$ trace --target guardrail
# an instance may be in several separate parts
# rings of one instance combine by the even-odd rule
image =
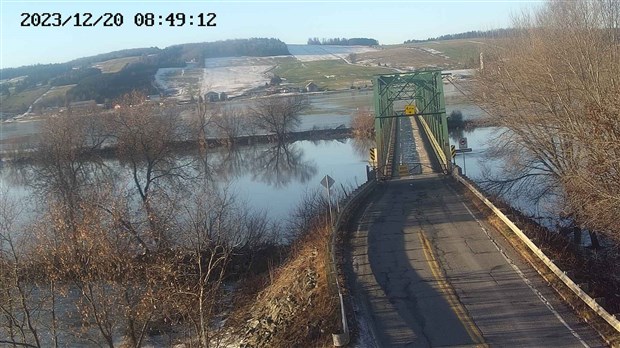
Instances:
[[[446,157],[435,137],[432,133],[427,123],[423,117],[419,116],[418,115],[417,119],[422,126],[426,135],[430,142],[434,152],[436,156],[439,160],[441,165],[447,174],[449,171],[449,161],[447,161]]]
[[[558,279],[580,299],[585,304],[603,320],[620,334],[620,321],[613,315],[608,312],[601,306],[590,296],[585,292],[569,277],[537,246],[500,210],[477,189],[464,178],[460,175],[458,167],[454,167],[451,172],[449,171],[455,179],[466,187],[505,223],[510,229]],[[441,160],[445,160],[445,156],[439,145],[430,130],[430,129],[423,118],[418,118],[423,127],[425,134],[430,141],[436,156]]]
[[[336,249],[337,238],[342,228],[348,221],[352,214],[369,194],[375,189],[378,181],[372,180],[363,184],[351,193],[342,207],[332,226],[332,231],[328,247],[328,251],[331,258],[329,263],[330,267],[328,274],[330,279],[331,287],[336,289],[340,306],[341,328],[341,332],[332,334],[333,344],[338,347],[347,345],[350,340],[350,335],[344,302],[342,288],[338,279],[338,275],[336,257]]]
[[[499,217],[515,234],[549,269],[568,288],[583,302],[599,316],[618,332],[620,332],[620,321],[608,312],[602,307],[591,297],[586,293],[551,260],[544,253],[541,249],[537,246],[500,210],[469,182],[459,174],[457,168],[454,168],[452,175],[455,179],[466,187]]]

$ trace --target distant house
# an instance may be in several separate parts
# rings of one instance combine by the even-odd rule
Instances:
[[[207,102],[215,102],[219,100],[219,93],[211,91],[205,94],[204,99]]]
[[[222,101],[226,101],[228,98],[227,94],[225,92],[221,92],[220,94],[219,92],[219,100]]]
[[[306,91],[309,92],[315,92],[319,91],[319,87],[313,82],[311,82],[306,85]]]

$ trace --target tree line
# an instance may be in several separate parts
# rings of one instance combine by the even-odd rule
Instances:
[[[460,39],[487,38],[505,38],[511,36],[515,34],[515,28],[501,28],[499,29],[495,29],[483,31],[477,30],[473,31],[469,31],[461,33],[441,35],[441,36],[429,38],[423,40],[417,39],[413,39],[407,40],[402,43],[406,44],[431,41],[451,40]]]
[[[155,48],[142,48],[117,51],[90,57],[80,58],[66,63],[52,64],[40,64],[15,68],[0,69],[3,79],[9,79],[23,76],[23,78],[11,84],[3,83],[1,88],[4,95],[15,94],[42,85],[57,86],[71,84],[77,84],[67,95],[67,102],[95,99],[99,103],[109,100],[115,99],[132,90],[140,90],[146,93],[157,93],[152,83],[156,71],[160,68],[185,66],[187,61],[195,61],[198,66],[202,66],[205,58],[225,57],[290,55],[286,44],[275,38],[250,38],[191,44],[175,45],[163,49]],[[91,64],[112,59],[138,56],[137,61],[127,66],[119,72],[113,73],[102,73],[98,68],[93,68]],[[8,89],[13,87],[13,93]]]

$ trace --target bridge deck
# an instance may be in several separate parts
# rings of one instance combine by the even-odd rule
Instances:
[[[515,255],[495,230],[478,221],[473,210],[454,189],[449,179],[440,174],[424,174],[383,183],[359,214],[349,249],[349,281],[357,310],[360,323],[367,323],[377,345],[388,347],[451,347],[476,345],[537,347],[548,346],[560,347],[601,346],[598,336],[588,327],[580,323],[565,305],[559,302],[535,272]],[[362,346],[371,346],[373,342],[362,342]],[[416,151],[427,151],[422,147]]]

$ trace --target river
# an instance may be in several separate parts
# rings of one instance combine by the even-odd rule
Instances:
[[[240,199],[248,202],[250,206],[267,211],[268,215],[275,219],[286,219],[290,213],[290,209],[298,203],[304,191],[322,189],[320,182],[325,175],[329,175],[336,180],[336,188],[357,186],[365,181],[368,149],[373,143],[360,144],[352,139],[344,139],[340,141],[300,141],[288,146],[289,152],[297,155],[294,162],[274,167],[263,161],[275,151],[270,145],[238,148],[234,156],[220,154],[223,163],[232,158],[236,158],[237,164],[227,166],[217,180],[230,184]],[[308,95],[311,107],[302,114],[299,130],[350,127],[351,117],[358,109],[372,109],[372,90],[363,90]],[[457,156],[456,162],[473,181],[480,182],[485,179],[485,170],[492,174],[498,173],[503,163],[496,159],[490,159],[487,155],[487,151],[491,145],[490,140],[502,130],[491,126],[463,132],[451,133],[450,143],[457,146],[459,138],[466,137],[472,152]],[[447,114],[457,110],[461,111],[465,119],[475,119],[483,116],[484,112],[467,98],[451,84],[444,84]],[[5,146],[13,139],[20,139],[37,132],[41,121],[4,123],[0,132],[0,146]],[[10,165],[5,162],[4,169],[0,168],[0,186],[7,188],[10,195],[23,199],[32,193],[27,182],[14,177],[19,171],[6,169]],[[531,215],[546,215],[551,214],[540,205],[533,205],[523,197],[511,198],[511,204]],[[242,107],[248,106],[251,100],[230,101],[228,105]],[[227,149],[215,149],[219,154]]]
[[[320,182],[326,174],[335,180],[334,188],[339,190],[343,187],[350,189],[365,182],[368,148],[372,146],[372,142],[361,143],[353,139],[340,140],[298,141],[280,149],[277,145],[263,144],[237,147],[233,150],[225,148],[218,148],[211,150],[212,166],[217,168],[214,179],[223,185],[229,186],[236,194],[238,200],[246,201],[250,207],[266,211],[268,216],[278,220],[287,219],[293,207],[297,205],[305,191],[324,190]],[[349,127],[352,114],[359,108],[370,108],[372,101],[372,91],[346,91],[341,93],[314,94],[309,97],[311,107],[305,111],[301,118],[300,130]],[[16,165],[5,162],[0,168],[0,186],[10,195],[22,201],[26,200],[35,193],[30,184]],[[0,140],[4,140],[4,145],[12,140],[19,140],[28,135],[37,134],[41,121],[15,122],[2,124]],[[230,105],[243,107],[250,101],[232,101]],[[117,161],[106,161],[107,166],[118,167]]]

